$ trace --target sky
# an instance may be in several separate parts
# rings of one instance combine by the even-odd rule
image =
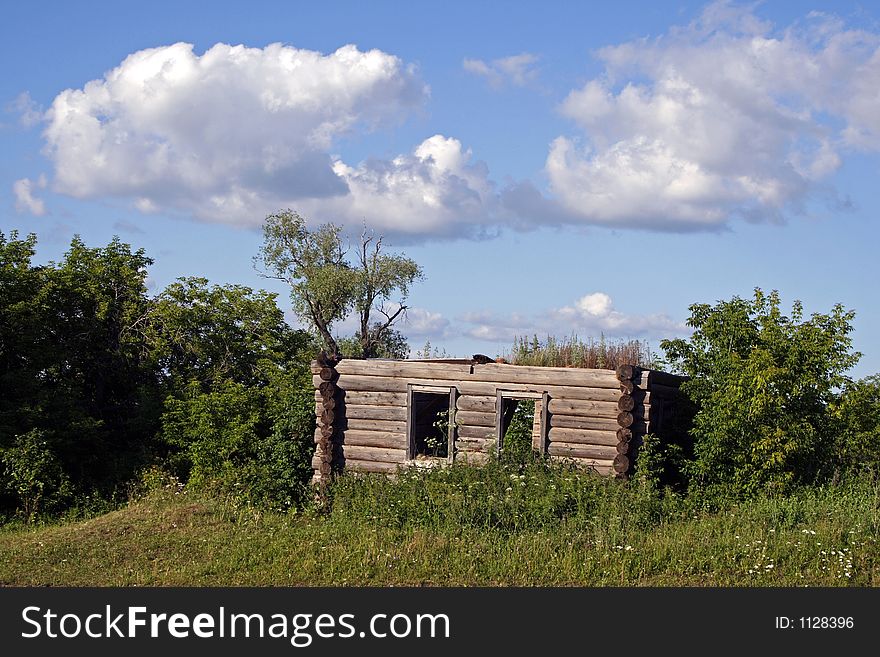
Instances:
[[[365,224],[381,236],[389,252],[404,253],[421,264],[425,277],[411,289],[406,322],[398,326],[416,350],[427,341],[451,356],[502,355],[517,336],[641,339],[658,353],[660,339],[688,336],[689,305],[751,296],[754,287],[779,291],[786,311],[799,299],[807,312],[829,312],[836,303],[855,311],[853,341],[863,356],[853,376],[880,372],[880,312],[874,267],[880,236],[880,2],[522,2],[172,2],[4,3],[0,31],[0,231],[38,234],[37,260],[60,260],[75,233],[92,246],[106,245],[115,235],[154,258],[148,284],[155,295],[179,276],[202,276],[218,284],[239,283],[279,293],[279,305],[289,311],[288,290],[253,270],[265,216],[290,207],[317,224],[335,222],[356,242]],[[352,332],[355,324],[344,320],[337,332]]]

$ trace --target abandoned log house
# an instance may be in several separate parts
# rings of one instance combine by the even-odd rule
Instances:
[[[414,360],[321,360],[312,362],[317,421],[315,434],[314,481],[319,482],[335,472],[347,471],[393,473],[402,467],[432,466],[455,462],[484,463],[491,453],[501,453],[506,432],[518,403],[535,403],[532,448],[553,458],[568,459],[604,474],[626,477],[631,472],[640,441],[646,433],[659,433],[677,397],[682,377],[626,365],[613,370],[497,364],[476,357],[472,359]]]

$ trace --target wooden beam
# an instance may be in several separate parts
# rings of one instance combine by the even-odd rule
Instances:
[[[615,431],[590,430],[559,428],[551,427],[549,434],[550,444],[561,442],[610,446],[616,445],[619,441]]]
[[[353,430],[361,430],[399,434],[405,436],[406,434],[406,421],[395,421],[380,419],[367,419],[347,417],[345,420],[344,428],[346,432]]]
[[[345,416],[348,420],[357,419],[367,419],[406,422],[406,407],[402,405],[400,406],[388,406],[366,405],[352,404],[346,403],[343,410]]]
[[[593,445],[588,445],[560,442],[553,442],[551,438],[551,442],[548,449],[551,456],[567,456],[578,458],[612,460],[619,455],[615,446]]]
[[[492,427],[495,426],[495,421],[496,415],[494,412],[490,413],[486,413],[473,411],[465,411],[461,410],[456,413],[457,422],[461,425],[466,425]]]
[[[406,460],[406,449],[383,448],[368,446],[362,446],[347,444],[343,448],[343,454],[346,459],[364,460],[368,461],[399,462]]]
[[[346,451],[349,446],[374,447],[405,450],[406,446],[406,436],[401,432],[388,432],[358,429],[348,429],[343,432],[343,443]]]

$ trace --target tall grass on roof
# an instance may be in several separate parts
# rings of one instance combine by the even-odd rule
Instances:
[[[633,364],[650,369],[654,363],[648,341],[632,340],[607,340],[603,334],[597,339],[592,338],[582,339],[575,334],[568,337],[558,338],[551,336],[542,341],[535,335],[531,338],[517,336],[511,349],[504,357],[510,363],[521,365],[556,367],[570,367],[608,369],[613,369],[622,364]]]

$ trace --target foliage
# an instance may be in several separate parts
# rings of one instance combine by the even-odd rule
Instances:
[[[378,350],[387,344],[386,333],[391,329],[392,323],[408,309],[403,303],[407,296],[411,285],[423,276],[421,268],[412,260],[401,255],[390,255],[382,252],[382,237],[375,238],[364,229],[362,234],[358,256],[358,262],[354,304],[360,321],[357,337],[360,341],[362,357],[367,358],[379,356]],[[371,315],[374,308],[384,319],[377,322],[371,322]],[[390,298],[399,294],[400,301],[389,306]]]
[[[285,509],[303,502],[309,475],[314,418],[311,378],[307,365],[313,345],[309,334],[289,328],[272,294],[237,285],[209,286],[205,279],[189,278],[172,283],[158,298],[153,311],[151,341],[167,385],[161,436],[169,450],[169,462],[175,474],[194,488],[219,487],[250,502]]]
[[[22,514],[26,520],[33,521],[40,512],[57,510],[66,502],[70,492],[70,483],[55,453],[46,439],[44,431],[34,429],[26,434],[15,437],[12,445],[2,452],[2,463],[4,467],[4,479],[7,485],[20,501]]]
[[[352,308],[355,298],[356,274],[346,260],[340,235],[341,227],[326,223],[312,231],[308,229],[304,218],[296,212],[286,210],[267,217],[263,227],[263,245],[254,260],[265,276],[283,281],[290,286],[293,309],[296,315],[312,324],[323,340],[329,353],[339,355],[339,349],[331,331],[332,324],[344,318]]]
[[[46,480],[58,482],[56,493],[80,501],[94,494],[107,498],[121,494],[127,482],[147,458],[157,426],[160,399],[151,362],[143,340],[149,307],[145,281],[150,258],[115,239],[105,248],[89,248],[76,236],[61,262],[38,267],[31,264],[36,242],[34,235],[20,241],[14,232],[8,241],[0,234],[0,384],[5,392],[0,398],[0,452],[15,460],[23,454],[40,454],[61,471]],[[25,515],[32,505],[24,488],[8,484],[4,488],[18,493],[2,502],[6,509],[18,507]],[[40,452],[34,452],[36,442],[23,452],[19,452],[21,436],[40,436]],[[44,487],[43,499],[51,497]]]
[[[373,347],[373,357],[377,358],[400,359],[408,358],[410,347],[405,337],[399,331],[390,328],[382,332],[381,336]],[[364,358],[363,345],[359,335],[355,335],[337,340],[341,354],[348,358]]]
[[[301,504],[306,499],[306,486],[311,473],[310,461],[314,420],[312,395],[296,391],[280,374],[282,379],[265,388],[249,387],[229,380],[218,383],[208,392],[203,391],[195,380],[181,398],[169,397],[163,417],[163,439],[177,450],[171,461],[177,474],[195,489],[216,489],[260,506],[278,509],[287,509]]]
[[[531,400],[518,400],[517,404],[502,443],[502,459],[514,463],[524,463],[532,459],[533,454],[532,437],[533,425],[536,403]]]
[[[504,358],[512,364],[554,367],[574,367],[608,369],[615,369],[622,364],[632,364],[648,368],[652,368],[652,357],[648,343],[636,340],[621,340],[609,343],[602,333],[597,341],[592,338],[583,341],[576,335],[560,339],[549,336],[542,342],[536,334],[530,339],[523,337],[515,338],[513,346]]]
[[[787,491],[798,485],[824,480],[833,470],[834,425],[827,405],[835,398],[835,390],[846,382],[844,374],[857,360],[860,354],[852,353],[849,335],[854,314],[836,305],[829,314],[814,314],[805,321],[800,303],[795,301],[790,318],[781,313],[778,293],[765,294],[757,288],[751,300],[736,298],[713,305],[693,304],[688,324],[695,329],[690,339],[665,340],[661,344],[671,365],[691,379],[681,386],[698,407],[691,432],[694,442],[694,458],[686,467],[691,483],[703,489],[718,487],[749,496],[763,490]]]
[[[286,282],[290,287],[294,312],[315,327],[322,339],[329,354],[339,356],[342,352],[332,332],[332,324],[341,320],[353,309],[357,312],[359,322],[356,337],[360,344],[360,354],[365,358],[375,357],[382,346],[388,344],[385,334],[407,308],[403,303],[413,282],[423,276],[416,262],[402,256],[382,254],[382,238],[375,239],[364,230],[357,254],[357,265],[347,262],[339,227],[328,222],[311,231],[307,228],[305,219],[296,212],[287,210],[267,217],[263,230],[264,240],[255,262],[266,276]],[[371,320],[374,310],[385,318],[377,322]],[[399,302],[391,303],[393,295],[401,297]]]
[[[837,436],[836,461],[843,472],[849,473],[867,470],[880,475],[880,375],[874,375],[864,379],[846,384],[839,398],[832,403],[831,412],[836,421],[835,431]]]
[[[0,235],[0,483],[0,516],[16,513],[30,520],[43,513],[64,513],[73,508],[100,508],[106,501],[123,499],[141,469],[167,460],[185,477],[195,463],[193,486],[234,479],[242,496],[280,508],[300,503],[308,476],[313,425],[311,377],[307,365],[315,343],[308,334],[288,327],[273,295],[241,286],[211,286],[202,278],[179,279],[154,299],[148,296],[145,282],[151,259],[115,238],[104,248],[89,248],[76,236],[61,262],[33,266],[36,238]]]

